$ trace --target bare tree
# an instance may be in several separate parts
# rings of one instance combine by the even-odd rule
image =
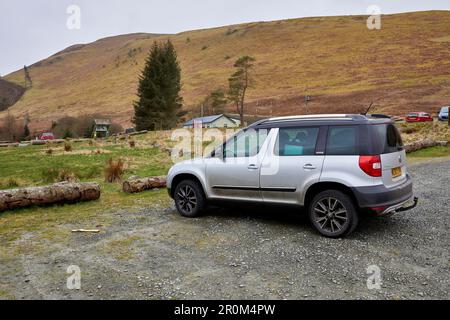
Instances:
[[[7,116],[3,119],[3,123],[0,130],[2,139],[4,140],[11,141],[16,141],[20,139],[21,135],[21,131],[18,125],[17,124],[15,117],[13,116],[8,112]]]

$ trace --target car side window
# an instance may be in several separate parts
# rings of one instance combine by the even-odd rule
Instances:
[[[358,154],[357,145],[357,128],[353,126],[337,126],[329,128],[326,151],[327,155],[354,155]]]
[[[224,148],[224,155],[226,158],[241,157],[249,157],[256,156],[259,152],[262,146],[267,138],[269,130],[265,129],[256,130],[252,129],[248,129],[238,134],[225,143]]]
[[[274,154],[280,156],[300,156],[315,155],[315,150],[319,132],[319,127],[305,127],[303,128],[280,128],[278,138],[275,147]]]

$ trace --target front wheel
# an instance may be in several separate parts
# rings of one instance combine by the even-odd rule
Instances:
[[[309,217],[314,227],[323,235],[327,237],[336,238],[345,236],[351,233],[356,227],[358,223],[358,215],[356,211],[355,206],[351,198],[347,195],[337,190],[328,190],[322,192],[315,196],[309,208]]]
[[[203,210],[205,203],[205,197],[202,189],[197,182],[190,180],[186,180],[179,183],[175,189],[174,198],[176,207],[178,211],[182,216],[191,218],[199,216]]]

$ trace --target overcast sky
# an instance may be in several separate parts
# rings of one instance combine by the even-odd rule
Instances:
[[[106,36],[137,32],[160,33],[175,33],[195,29],[214,27],[245,22],[266,21],[300,17],[342,15],[366,14],[369,5],[378,5],[383,13],[392,13],[427,10],[450,10],[450,0],[442,0],[310,0],[306,1],[294,0],[127,0],[0,0],[0,75],[5,75],[13,71],[47,57],[73,44],[91,42]],[[80,29],[69,29],[67,25],[68,17],[76,18],[76,12],[66,13],[71,4],[80,7]],[[70,19],[72,28],[77,26],[76,20]]]

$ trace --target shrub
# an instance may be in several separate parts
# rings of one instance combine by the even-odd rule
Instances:
[[[120,124],[116,123],[111,123],[109,130],[109,134],[112,135],[122,133],[124,130],[122,126]]]
[[[136,144],[135,140],[129,140],[129,144],[130,148],[134,148],[136,145]]]
[[[65,169],[60,169],[62,170],[59,170],[56,180],[56,182],[61,182],[65,181],[69,182],[73,182],[77,181],[77,178],[75,174],[69,170]]]
[[[51,155],[53,154],[53,149],[50,148],[46,150],[46,154]]]
[[[419,131],[421,129],[417,126],[413,126],[407,125],[401,128],[401,132],[405,134],[411,134]]]
[[[50,183],[54,183],[66,181],[69,182],[74,182],[78,180],[76,174],[70,170],[68,169],[59,169],[51,168],[49,169],[43,169],[42,172],[42,176],[44,181]]]
[[[67,152],[71,152],[73,150],[72,146],[70,142],[66,141],[64,144],[64,150]]]
[[[20,184],[15,178],[10,177],[5,181],[0,181],[0,189],[12,189],[17,188],[21,185]]]
[[[68,129],[64,132],[64,134],[62,138],[65,139],[73,138],[73,136],[72,132]]]
[[[114,161],[111,157],[107,163],[105,170],[105,181],[111,183],[121,181],[124,173],[124,163],[122,159],[117,160],[119,161]]]

